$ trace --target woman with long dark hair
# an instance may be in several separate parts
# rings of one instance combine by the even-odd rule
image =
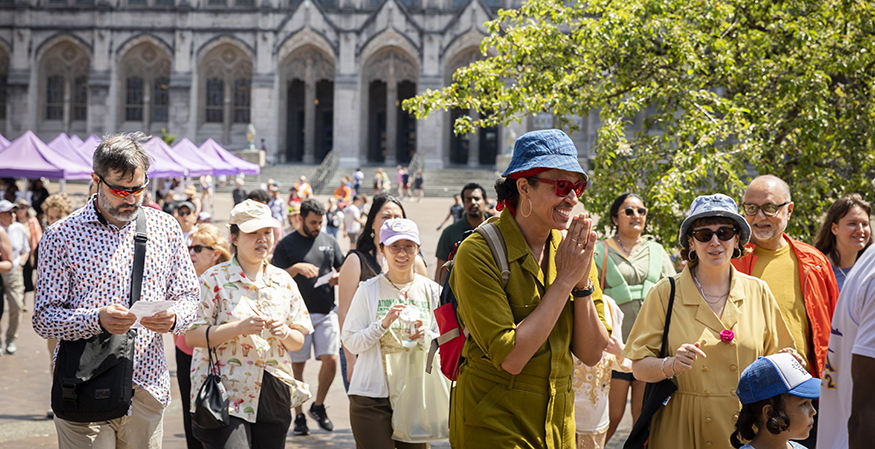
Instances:
[[[873,239],[870,227],[871,206],[857,192],[842,197],[831,205],[821,225],[813,245],[828,258],[836,278],[839,290],[843,287],[844,280],[855,264],[857,260],[872,243]]]
[[[359,235],[355,250],[349,250],[339,273],[338,286],[338,317],[341,329],[350,305],[359,284],[383,272],[384,258],[378,250],[380,239],[380,229],[386,220],[398,218],[407,218],[400,200],[390,194],[378,194],[372,200],[371,208],[364,226]],[[347,390],[355,361],[355,355],[346,353],[341,346],[341,368],[344,385]],[[427,268],[421,255],[417,254],[415,262],[415,273],[427,276]]]

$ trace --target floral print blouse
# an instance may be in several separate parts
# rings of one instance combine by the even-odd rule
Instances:
[[[248,279],[234,256],[230,261],[215,266],[201,275],[201,300],[199,306],[199,316],[193,325],[192,329],[205,325],[217,325],[242,320],[257,315],[267,318],[280,318],[291,328],[308,335],[313,329],[309,314],[295,282],[287,272],[265,262],[263,278],[257,282]],[[263,377],[265,370],[287,384],[293,382],[291,363],[281,342],[265,329],[261,334],[241,335],[219,345],[216,349],[222,380],[228,394],[230,415],[256,423],[259,397]],[[195,398],[208,373],[208,354],[205,348],[194,348],[191,375],[192,413],[195,405]]]

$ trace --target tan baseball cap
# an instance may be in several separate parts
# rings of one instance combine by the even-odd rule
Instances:
[[[271,212],[268,206],[250,199],[247,199],[236,206],[232,209],[230,217],[229,224],[238,226],[241,231],[245,233],[251,233],[264,228],[281,228],[280,223],[272,217]]]

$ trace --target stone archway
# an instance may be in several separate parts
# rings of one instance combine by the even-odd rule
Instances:
[[[292,52],[281,65],[281,93],[280,98],[285,100],[286,121],[279,125],[285,129],[285,158],[286,162],[301,161],[308,164],[321,161],[327,153],[333,149],[334,135],[333,123],[334,83],[335,68],[333,60],[322,51],[312,46],[307,46]]]
[[[367,107],[363,109],[367,115],[367,161],[392,164],[409,162],[416,149],[416,118],[401,109],[401,103],[406,99],[415,96],[418,71],[416,64],[397,48],[388,48],[379,52],[366,64],[363,72],[365,88],[367,92]]]
[[[456,136],[453,129],[455,121],[460,116],[471,115],[473,120],[479,118],[479,114],[466,109],[455,108],[447,112],[449,118],[446,122],[444,131],[448,137],[449,146],[444,150],[450,165],[461,165],[476,166],[480,165],[491,166],[495,164],[499,148],[499,138],[498,127],[478,128],[475,134]],[[445,73],[445,85],[450,85],[452,81],[452,76],[455,71],[472,63],[483,59],[481,51],[477,48],[470,48],[461,52],[451,60]]]

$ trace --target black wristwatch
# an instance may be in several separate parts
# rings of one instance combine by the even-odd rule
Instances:
[[[590,279],[589,286],[585,289],[576,289],[576,288],[572,290],[572,296],[576,298],[580,298],[590,296],[594,293],[594,285]]]

